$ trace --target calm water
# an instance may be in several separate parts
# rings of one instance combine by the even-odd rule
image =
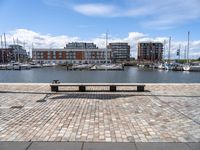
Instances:
[[[0,70],[0,82],[17,83],[23,82],[26,83],[48,83],[52,82],[53,79],[57,79],[61,81],[62,82],[71,83],[86,82],[91,83],[95,82],[102,83],[107,82],[136,83],[190,83],[200,83],[200,72],[178,72],[168,71],[148,70],[144,70],[133,67],[126,67],[124,71],[67,71],[65,68],[61,67],[51,67],[49,68],[40,68],[29,70],[23,70],[19,71],[11,70],[6,71],[4,70]]]

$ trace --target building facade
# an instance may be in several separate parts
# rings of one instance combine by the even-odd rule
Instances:
[[[13,52],[14,56],[14,61],[19,62],[23,62],[27,61],[28,57],[28,55],[25,49],[23,49],[25,48],[20,45],[14,44],[13,45],[9,45],[9,49],[10,48],[14,50]]]
[[[109,43],[108,48],[111,49],[112,53],[112,62],[116,63],[117,62],[122,62],[129,61],[130,59],[130,45],[129,47],[128,43]]]
[[[67,46],[62,49],[33,49],[32,52],[33,60],[39,63],[47,63],[66,64],[64,63],[73,64],[102,64],[106,62],[106,53],[107,55],[107,62],[110,63],[111,61],[111,50],[101,49],[97,48],[95,44],[91,43],[80,43],[74,42],[76,43],[70,43],[66,45]]]
[[[9,45],[8,48],[0,48],[0,63],[10,63],[12,61],[19,62],[23,62],[27,60],[28,56],[25,49],[22,46],[18,45]]]
[[[1,64],[8,63],[15,60],[14,53],[14,49],[10,48],[0,48],[0,62]]]
[[[138,43],[138,61],[146,62],[144,61],[151,62],[157,62],[162,61],[163,51],[163,43],[155,42],[156,43],[152,42],[144,42],[142,43]]]

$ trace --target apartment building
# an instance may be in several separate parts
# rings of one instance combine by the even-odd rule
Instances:
[[[8,48],[0,48],[0,63],[10,63],[12,61],[16,61],[14,62],[20,61],[18,62],[23,62],[27,60],[28,56],[26,51],[21,45],[13,44],[14,45],[9,45]]]
[[[116,63],[117,62],[122,62],[129,61],[130,59],[130,45],[129,47],[128,43],[109,43],[108,48],[111,49],[112,55],[112,62]]]
[[[66,63],[75,64],[102,64],[106,62],[106,57],[109,64],[111,61],[111,50],[107,49],[99,49],[96,45],[92,43],[74,42],[73,43],[69,43],[62,49],[41,49],[43,48],[37,49],[33,49],[32,52],[33,60],[39,63],[51,63],[62,64]]]
[[[138,61],[141,61],[146,62],[144,61],[153,62],[158,62],[162,60],[163,52],[163,43],[155,42],[140,42],[142,43],[138,43]]]

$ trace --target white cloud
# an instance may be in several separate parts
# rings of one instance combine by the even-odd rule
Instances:
[[[26,44],[26,48],[27,50],[31,49],[32,45],[32,43],[34,44],[34,48],[62,48],[69,42],[83,41],[84,42],[93,42],[100,48],[105,48],[106,44],[105,34],[101,34],[101,35],[95,38],[91,38],[90,40],[81,39],[80,37],[70,37],[65,35],[55,36],[48,34],[43,34],[35,32],[30,30],[24,29],[18,29],[14,31],[10,31],[7,35],[7,43],[9,44],[13,44],[13,39],[14,37],[16,42],[18,37],[19,41],[19,44],[23,44],[25,40]],[[129,32],[127,36],[128,37],[112,37],[111,34],[108,39],[108,43],[115,42],[126,42],[130,44],[131,48],[131,55],[135,57],[137,56],[137,43],[140,42],[147,42],[145,41],[152,42],[161,42],[163,43],[165,39],[167,41],[166,48],[166,55],[167,57],[168,42],[169,38],[167,37],[152,37],[147,34],[138,32]],[[181,46],[181,51],[182,57],[183,59],[185,46],[187,45],[187,41],[177,41],[174,39],[172,39],[171,57],[176,58],[176,51],[179,47],[180,44]],[[190,45],[190,58],[196,58],[200,57],[200,40],[196,40],[196,41],[191,40]]]
[[[82,4],[80,5],[75,5],[73,9],[78,12],[85,15],[90,16],[109,16],[114,14],[116,8],[114,8],[116,7],[111,5],[97,4]]]
[[[77,41],[80,39],[77,37],[71,37],[63,35],[57,36],[53,36],[49,34],[41,34],[30,30],[24,29],[18,29],[14,31],[10,31],[7,35],[8,43],[13,44],[13,39],[14,37],[16,43],[18,38],[19,44],[23,44],[25,41],[27,49],[28,48],[32,48],[32,42],[34,46],[36,48],[63,48],[67,42]]]
[[[43,0],[44,3],[48,5],[60,7],[67,9],[72,9],[77,12],[83,15],[89,16],[108,17],[130,17],[138,19],[137,23],[146,28],[163,29],[173,28],[174,27],[200,18],[200,10],[199,8],[200,4],[200,0],[159,0],[132,0],[110,1],[102,3],[97,3],[94,1],[91,3],[78,3],[81,1],[63,0]]]
[[[87,16],[91,16],[112,17],[132,17],[141,19],[140,24],[145,27],[150,28],[154,27],[155,28],[164,29],[171,28],[186,22],[200,18],[200,11],[199,7],[200,5],[200,1],[198,0],[168,0],[164,1],[152,0],[129,0],[130,2],[128,4],[123,1],[122,1],[117,4],[98,4],[94,3],[84,4],[74,4],[74,8],[73,9],[77,12]]]

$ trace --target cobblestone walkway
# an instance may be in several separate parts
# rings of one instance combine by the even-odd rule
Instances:
[[[0,141],[82,141],[105,142],[200,142],[200,85],[193,85],[187,86],[179,85],[173,86],[167,85],[165,86],[153,85],[146,88],[152,92],[144,92],[140,93],[136,92],[118,92],[114,93],[108,92],[88,92],[82,93],[76,92],[58,93],[49,93],[49,86],[45,85],[35,86],[31,85],[21,86],[6,86],[0,85],[0,116]]]

